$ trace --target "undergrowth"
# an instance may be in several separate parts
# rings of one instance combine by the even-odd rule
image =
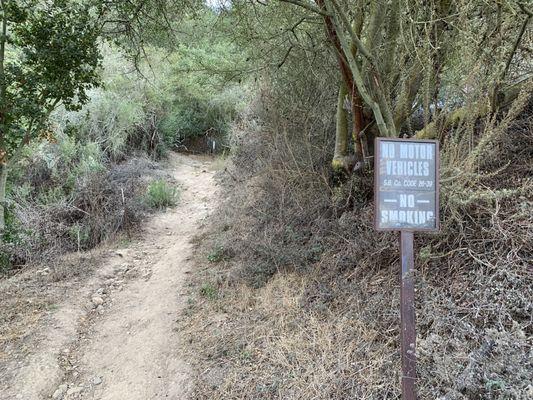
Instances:
[[[162,179],[152,181],[148,186],[146,194],[146,200],[149,206],[156,209],[163,209],[167,207],[176,206],[178,199],[178,191],[176,187],[172,186]]]
[[[198,137],[204,141],[207,133],[223,137],[241,102],[244,92],[242,88],[229,83],[227,87],[222,87],[219,76],[205,72],[183,75],[179,68],[194,67],[197,57],[204,58],[209,55],[189,54],[194,46],[203,46],[195,41],[190,47],[175,49],[171,52],[151,47],[147,49],[147,59],[142,59],[136,67],[142,72],[142,77],[128,59],[111,45],[101,45],[104,56],[101,74],[102,86],[88,92],[90,99],[84,108],[78,111],[68,111],[61,107],[53,112],[41,139],[27,146],[19,161],[10,167],[7,195],[7,226],[0,245],[0,274],[32,263],[51,262],[55,256],[72,251],[81,251],[91,249],[123,232],[127,235],[134,233],[140,221],[151,211],[175,205],[178,199],[178,191],[156,163],[186,137]],[[236,50],[222,46],[216,56],[210,55],[212,63]]]
[[[204,255],[219,247],[228,255],[220,263],[206,263],[203,255],[197,260],[203,266],[192,280],[192,288],[209,286],[216,289],[216,299],[194,294],[182,326],[188,357],[197,363],[195,399],[400,399],[399,306],[399,258],[396,234],[378,233],[373,230],[372,174],[355,175],[339,186],[329,174],[328,138],[321,133],[329,128],[323,120],[308,120],[309,132],[303,136],[297,119],[278,120],[266,114],[258,126],[256,118],[248,118],[236,127],[235,150],[227,172],[219,175],[227,200],[222,204],[203,242]],[[533,286],[529,268],[533,259],[533,180],[533,137],[531,92],[525,91],[509,110],[447,132],[442,135],[441,208],[442,230],[437,234],[416,234],[416,291],[419,393],[421,399],[465,400],[470,399],[528,399],[532,396],[531,329]],[[274,109],[267,92],[255,111],[259,116],[265,108]],[[312,111],[323,109],[317,98]]]

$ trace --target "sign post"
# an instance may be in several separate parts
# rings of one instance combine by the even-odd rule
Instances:
[[[415,315],[414,270],[414,231],[437,231],[439,227],[439,154],[438,141],[424,140],[377,138],[375,145],[375,228],[380,231],[400,231],[401,290],[400,294],[401,312],[400,332],[401,340],[402,372],[402,400],[416,400],[416,338]]]
[[[401,317],[400,327],[401,345],[402,369],[402,398],[405,400],[416,400],[416,356],[415,352],[416,338],[415,315],[414,282],[413,278],[414,268],[413,232],[405,231],[400,231],[401,281],[400,297]]]

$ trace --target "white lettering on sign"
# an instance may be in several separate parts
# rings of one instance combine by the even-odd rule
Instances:
[[[384,224],[392,223],[409,224],[416,224],[423,225],[433,220],[434,218],[434,213],[431,211],[419,211],[409,210],[405,211],[401,210],[381,210],[381,223]]]
[[[414,195],[412,195],[400,194],[400,207],[407,207],[411,208],[415,207],[415,200]]]
[[[433,160],[433,144],[421,144],[414,143],[410,144],[400,144],[400,158],[405,159],[422,159]]]
[[[402,161],[390,160],[386,162],[387,175],[392,176],[429,176],[429,162],[417,161]]]
[[[436,141],[419,141],[408,139],[392,139],[378,138],[376,142],[377,155],[375,160],[376,176],[376,229],[399,230],[403,229],[418,230],[434,230],[438,228],[437,173],[438,145]]]
[[[392,144],[383,142],[381,145],[381,151],[384,157],[389,158],[394,158],[395,156],[395,146]]]

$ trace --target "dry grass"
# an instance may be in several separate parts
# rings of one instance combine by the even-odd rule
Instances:
[[[149,204],[145,201],[147,188],[150,182],[160,179],[171,180],[167,173],[156,163],[140,156],[119,164],[110,163],[105,170],[92,173],[77,178],[71,195],[55,200],[44,202],[37,197],[44,187],[55,185],[61,190],[61,185],[52,180],[46,166],[41,163],[33,163],[25,178],[33,191],[30,195],[13,197],[13,213],[16,219],[19,238],[15,244],[0,246],[0,250],[8,254],[13,266],[47,262],[60,255],[75,251],[82,251],[91,249],[105,241],[114,238],[121,231],[129,235],[136,232],[138,225],[151,210]],[[69,172],[66,168],[63,176],[68,177]]]
[[[94,252],[96,253],[73,254],[67,255],[46,264],[27,268],[8,279],[0,280],[0,301],[2,305],[0,312],[0,360],[4,357],[12,360],[16,357],[22,358],[31,351],[39,332],[37,328],[45,326],[42,321],[49,317],[68,290],[84,283],[99,266],[104,252]],[[11,372],[6,361],[5,365],[0,362],[0,376]]]
[[[399,315],[399,266],[396,235],[377,233],[372,228],[371,177],[354,177],[342,185],[332,185],[328,172],[327,143],[317,144],[317,137],[288,133],[265,124],[242,138],[228,173],[220,175],[228,197],[215,217],[216,223],[201,242],[199,262],[202,266],[191,280],[192,300],[182,327],[189,357],[197,368],[195,399],[396,399],[400,398]],[[449,400],[486,399],[529,399],[533,394],[532,346],[533,281],[530,269],[533,259],[533,149],[532,102],[527,95],[506,117],[478,123],[467,143],[482,143],[475,153],[451,135],[443,138],[442,232],[436,235],[417,235],[417,288],[418,368],[420,398]],[[206,261],[213,248],[223,252],[217,263]],[[201,287],[211,288],[207,297]]]

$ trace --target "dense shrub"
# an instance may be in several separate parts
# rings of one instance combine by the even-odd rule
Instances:
[[[176,205],[177,201],[178,193],[177,188],[172,186],[168,184],[165,180],[159,179],[160,180],[155,180],[148,185],[146,195],[146,200],[149,206],[156,209],[165,209],[163,208]]]
[[[227,135],[230,124],[236,116],[238,106],[243,95],[242,91],[230,88],[217,95],[210,98],[194,93],[182,93],[178,92],[176,97],[172,102],[169,111],[163,114],[159,127],[168,144],[172,145],[180,143],[187,139],[208,134],[223,138]]]
[[[207,56],[205,49],[201,52],[194,52],[189,48],[180,48],[170,53],[154,48],[150,49],[148,59],[139,66],[142,76],[132,67],[127,68],[129,62],[112,48],[105,48],[103,87],[90,92],[91,101],[79,112],[60,111],[54,114],[53,119],[56,130],[70,134],[82,141],[88,140],[98,143],[109,158],[116,161],[123,160],[130,151],[142,151],[156,158],[164,154],[166,150],[175,148],[187,139],[209,135],[224,141],[231,123],[246,102],[246,92],[242,86],[231,81],[227,82],[213,70],[184,73],[183,69],[194,67],[195,63],[202,64]],[[210,56],[209,63],[215,64],[231,52],[230,48],[219,46],[217,54]]]
[[[148,58],[140,61],[136,67],[113,47],[103,45],[102,87],[89,91],[89,103],[81,111],[70,111],[60,108],[52,114],[43,142],[27,148],[23,156],[9,174],[7,226],[0,255],[0,268],[5,269],[11,264],[20,265],[30,261],[44,260],[66,251],[89,249],[123,229],[130,230],[149,209],[170,206],[176,203],[176,190],[158,179],[147,188],[146,178],[152,176],[158,177],[162,173],[148,159],[157,160],[187,137],[203,136],[208,133],[222,139],[243,101],[244,90],[230,82],[226,85],[221,84],[222,78],[209,71],[183,74],[180,68],[191,68],[209,55],[211,65],[230,53],[228,46],[220,45],[215,55],[194,49],[195,43],[189,47],[176,49],[170,52],[154,48],[146,49]]]
[[[30,149],[28,158],[24,158],[25,168],[17,171],[16,182],[25,182],[11,189],[10,200],[10,213],[14,221],[10,232],[16,232],[16,240],[9,240],[2,252],[11,264],[20,265],[28,262],[49,260],[63,252],[89,249],[112,237],[121,230],[128,231],[135,227],[149,210],[143,199],[150,176],[160,179],[165,175],[155,163],[144,158],[134,158],[120,164],[103,163],[103,153],[94,143],[80,144],[69,138],[64,137],[62,144],[48,144]]]
[[[122,161],[133,151],[142,152],[156,158],[162,155],[165,150],[165,144],[157,129],[158,120],[163,111],[163,106],[166,100],[163,95],[156,97],[159,87],[170,77],[162,76],[157,82],[150,82],[140,77],[136,71],[130,67],[127,59],[120,56],[116,49],[105,48],[106,56],[104,60],[103,79],[103,87],[90,91],[90,102],[79,112],[67,112],[61,109],[52,115],[52,125],[56,134],[67,134],[82,143],[90,141],[98,144],[106,159],[113,161]]]

